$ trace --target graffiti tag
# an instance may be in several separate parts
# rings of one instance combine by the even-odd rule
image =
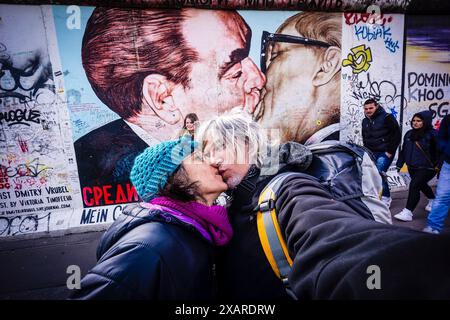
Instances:
[[[389,23],[393,21],[393,16],[385,17],[383,13],[376,14],[371,12],[361,13],[354,13],[344,12],[344,16],[345,22],[348,25],[353,25],[362,22],[362,23],[375,24],[383,26],[387,23]]]
[[[49,231],[50,220],[51,212],[41,217],[37,215],[33,215],[21,216],[10,217],[0,216],[0,235],[9,235],[13,236],[17,234],[21,234],[33,232],[37,231],[40,224],[43,224],[45,228]]]
[[[0,178],[5,176],[10,178],[17,177],[31,177],[36,178],[43,173],[54,168],[52,168],[40,163],[38,158],[34,158],[31,162],[20,164],[14,167],[12,166],[5,167],[7,166],[0,165]]]
[[[39,110],[35,110],[29,109],[23,108],[25,109],[19,109],[2,112],[0,112],[0,125],[4,120],[8,125],[9,127],[13,125],[24,125],[29,126],[31,125],[27,122],[31,122],[39,124],[41,119],[39,118],[41,114]]]
[[[349,53],[346,60],[345,58],[342,63],[342,67],[351,66],[353,74],[357,74],[363,71],[367,71],[371,65],[372,59],[372,54],[370,48],[366,48],[364,44],[353,48],[352,47],[350,55]]]

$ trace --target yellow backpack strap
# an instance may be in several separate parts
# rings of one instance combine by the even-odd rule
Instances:
[[[257,227],[260,240],[265,254],[274,272],[283,282],[287,286],[287,279],[292,266],[292,260],[289,255],[286,243],[280,229],[277,218],[275,204],[277,192],[285,179],[296,173],[290,172],[279,174],[269,182],[260,195],[258,202],[257,213]]]

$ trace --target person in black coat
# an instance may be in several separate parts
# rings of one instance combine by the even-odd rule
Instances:
[[[382,199],[389,208],[391,200],[389,186],[386,179],[386,173],[390,166],[394,158],[397,149],[401,140],[401,131],[398,123],[392,114],[386,112],[382,106],[374,99],[369,99],[364,102],[364,111],[365,117],[362,121],[362,133],[363,145],[371,151],[374,155],[376,160],[376,164],[379,171],[383,178],[383,188]]]
[[[433,203],[433,206],[431,211],[427,218],[427,225],[422,231],[433,233],[440,233],[444,227],[445,220],[448,216],[450,205],[450,115],[447,115],[441,120],[438,135],[438,143],[439,149],[442,153],[442,164],[439,175],[439,178],[436,190],[436,197]]]
[[[411,178],[406,206],[403,210],[393,217],[402,221],[412,221],[413,217],[413,212],[417,205],[420,199],[421,190],[429,200],[425,208],[427,211],[431,211],[433,200],[435,197],[434,193],[428,183],[437,173],[436,168],[438,161],[437,131],[432,126],[432,116],[431,111],[424,111],[415,114],[412,118],[411,123],[412,129],[407,132],[404,137],[403,145],[396,164],[398,172],[405,163],[408,167],[408,171]]]
[[[199,160],[192,139],[180,138],[179,140],[166,142],[150,147],[137,157],[131,171],[131,179],[139,194],[146,202],[128,205],[123,212],[102,237],[97,252],[98,262],[81,281],[81,288],[73,293],[70,299],[109,299],[188,300],[209,300],[215,298],[214,259],[214,247],[224,245],[232,238],[232,231],[225,207],[212,204],[220,194],[227,189],[217,169]]]
[[[435,235],[377,222],[370,213],[345,201],[337,201],[325,187],[316,178],[305,173],[312,160],[312,155],[304,146],[292,142],[280,147],[278,167],[266,167],[263,160],[268,157],[263,134],[257,125],[243,115],[237,114],[218,117],[211,121],[205,121],[199,129],[196,139],[204,142],[204,157],[215,164],[231,189],[232,204],[228,209],[234,233],[233,239],[225,246],[220,249],[217,265],[219,296],[226,299],[247,300],[277,300],[292,299],[283,282],[277,277],[264,253],[258,234],[256,210],[260,193],[272,178],[285,171],[296,171],[302,174],[285,179],[278,191],[275,206],[281,234],[286,240],[288,252],[293,262],[287,281],[292,293],[299,299],[450,299],[450,257],[442,252],[450,251],[450,235]],[[380,282],[378,287],[371,287],[370,278],[374,269],[380,272]],[[235,161],[232,155],[243,150],[247,153],[246,161]],[[223,150],[223,146],[232,146],[230,150]]]

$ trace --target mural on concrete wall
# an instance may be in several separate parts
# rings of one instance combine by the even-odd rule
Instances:
[[[404,19],[404,15],[390,14],[377,16],[373,19],[362,19],[362,14],[356,13],[343,13],[342,79],[341,116],[341,140],[362,144],[361,123],[364,117],[363,106],[364,101],[370,98],[377,100],[384,109],[399,121],[402,98],[401,88],[402,78]],[[397,173],[394,167],[388,171],[388,182],[391,187],[397,187],[404,186],[404,182]]]
[[[82,64],[90,86],[105,106],[120,117],[76,138],[75,145],[84,207],[121,204],[137,200],[137,195],[129,180],[129,174],[134,159],[145,147],[167,139],[175,138],[182,128],[185,115],[192,112],[198,115],[200,122],[236,108],[242,109],[251,114],[266,128],[283,129],[283,140],[316,141],[338,134],[336,124],[339,120],[341,14],[280,12],[271,14],[271,23],[267,23],[267,13],[259,12],[217,12],[193,10],[184,12],[175,11],[108,9],[95,9],[86,24],[83,41],[80,46]],[[69,101],[75,128],[81,123],[93,122],[80,115],[83,110],[88,111],[93,103],[73,103]],[[266,77],[255,64],[263,61]],[[197,31],[206,28],[210,31],[206,35]],[[75,89],[81,101],[81,91],[87,88]],[[305,38],[315,39],[317,43],[305,42]],[[263,52],[254,49],[261,48],[261,40],[265,45]],[[325,72],[321,67],[332,64]]]
[[[313,11],[338,11],[342,12],[346,11],[363,12],[376,6],[376,9],[386,12],[392,12],[403,13],[407,10],[409,12],[422,13],[426,10],[436,12],[442,12],[442,10],[448,8],[448,5],[439,0],[366,0],[362,1],[348,0],[116,0],[110,3],[100,0],[59,0],[58,3],[63,4],[72,4],[88,6],[103,6],[107,5],[120,7],[151,8],[172,8],[193,7],[203,9],[220,9],[273,10],[290,10]],[[31,4],[51,4],[55,1],[49,0],[15,0],[14,3]]]
[[[0,42],[0,209],[0,236],[13,235],[30,232],[50,230],[50,216],[58,217],[62,214],[70,217],[71,211],[79,197],[79,187],[75,159],[70,132],[70,123],[66,105],[54,30],[50,7],[46,6],[2,6],[0,30],[2,36]]]
[[[405,108],[403,118],[403,131],[405,132],[411,128],[411,120],[413,115],[419,111],[428,110],[432,111],[433,115],[433,126],[438,129],[442,118],[450,112],[450,21],[447,16],[411,16],[406,20],[407,35],[405,73],[404,83],[405,89],[405,97],[407,101],[407,108]]]
[[[185,11],[163,10],[137,10],[96,8],[92,13],[85,27],[81,51],[82,64],[90,86],[105,106],[118,115],[118,119],[103,125],[77,139],[75,145],[84,207],[90,207],[126,203],[139,200],[128,177],[136,156],[149,145],[177,137],[183,126],[185,116],[190,113],[198,114],[200,122],[236,108],[252,113],[260,99],[260,93],[266,79],[249,55],[251,30],[239,14],[232,11],[227,12],[192,10]],[[209,30],[205,34],[200,30]]]
[[[327,139],[339,139],[340,93],[341,63],[341,13],[301,12],[286,19],[277,29],[274,33],[264,32],[262,39],[262,55],[261,68],[266,74],[267,80],[263,93],[263,98],[255,114],[255,118],[263,127],[280,129],[280,135],[282,142],[289,141],[296,141],[307,144],[318,142]]]
[[[50,103],[58,104],[58,118],[53,123],[58,130],[58,137],[49,137],[35,131],[35,138],[47,142],[48,146],[59,150],[60,154],[55,156],[57,163],[46,164],[41,174],[63,167],[68,182],[66,187],[61,182],[55,192],[63,193],[64,200],[71,201],[64,216],[47,211],[47,230],[64,229],[113,221],[126,203],[138,201],[137,194],[129,180],[129,173],[135,156],[149,145],[177,137],[182,129],[185,115],[194,111],[202,121],[236,108],[244,110],[254,116],[263,114],[261,110],[273,110],[267,99],[262,105],[266,77],[260,69],[261,37],[263,31],[289,34],[288,17],[304,19],[302,30],[290,35],[296,37],[317,37],[327,45],[310,48],[302,42],[290,43],[270,40],[264,53],[270,55],[269,60],[264,60],[271,86],[266,94],[293,94],[295,87],[290,88],[281,83],[277,74],[288,66],[292,67],[299,62],[291,59],[308,59],[318,67],[328,58],[334,62],[334,70],[322,75],[310,70],[310,77],[318,77],[317,86],[325,87],[328,80],[335,88],[339,79],[340,16],[331,14],[329,19],[324,18],[324,14],[295,16],[296,12],[227,12],[192,10],[186,11],[174,11],[110,9],[70,6],[29,6],[43,27],[36,28],[31,50],[19,45],[14,51],[18,55],[25,50],[35,51],[42,46],[54,49],[54,60],[50,59],[44,80],[52,84]],[[307,33],[317,23],[330,20],[338,28],[334,40]],[[307,137],[299,134],[292,138],[304,140],[327,124],[327,110],[323,107],[320,114],[323,124],[315,118]],[[1,235],[15,235],[11,227],[21,221],[4,220],[5,230]],[[12,39],[19,39],[21,34],[30,32],[6,25]],[[43,185],[35,188],[35,201],[43,201]],[[18,141],[17,146],[5,153],[9,157],[24,148]],[[2,122],[3,135],[12,133],[5,118]],[[2,12],[19,12],[15,6],[2,6]],[[279,127],[280,123],[269,124],[262,116],[257,120],[269,127]],[[26,228],[18,226],[28,232],[45,231],[40,228]],[[284,54],[291,49],[297,51],[295,55]],[[9,190],[1,195],[5,200],[10,195]],[[2,216],[7,213],[7,208],[2,208]],[[47,12],[43,17],[38,16],[41,11]],[[5,183],[12,179],[5,175]],[[304,90],[313,91],[312,85]],[[296,125],[291,122],[289,131]],[[2,104],[2,111],[9,107]],[[281,59],[285,64],[276,64]],[[274,86],[275,80],[280,87]]]
[[[67,6],[22,6],[2,5],[2,40],[0,45],[1,79],[0,146],[1,150],[0,193],[0,236],[65,229],[112,222],[127,203],[139,200],[128,176],[135,156],[149,145],[179,136],[185,115],[194,111],[202,121],[236,108],[249,112],[263,127],[281,129],[281,139],[310,143],[337,137],[341,128],[340,139],[361,142],[360,125],[363,116],[361,104],[366,98],[375,97],[398,119],[400,110],[403,25],[403,15],[382,15],[370,20],[366,14],[247,11],[168,11]],[[27,25],[16,24],[21,18],[29,21]],[[394,175],[390,185],[399,185]]]

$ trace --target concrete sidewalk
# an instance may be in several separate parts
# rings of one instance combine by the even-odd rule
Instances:
[[[83,277],[96,262],[96,248],[100,238],[104,231],[98,232],[79,233],[56,237],[11,241],[0,241],[0,300],[11,299],[65,299],[70,293],[66,286],[66,282],[69,275],[66,271],[69,265],[79,265]],[[414,220],[410,222],[393,221],[395,225],[420,230],[425,226],[427,213],[424,209],[427,202],[422,195],[421,201],[414,213]],[[407,191],[392,192],[393,201],[390,211],[395,214],[402,210],[406,203]],[[448,220],[444,232],[450,232],[450,224]]]
[[[394,218],[392,218],[393,224],[417,230],[422,230],[427,224],[426,220],[428,215],[428,211],[425,211],[425,206],[427,205],[428,201],[422,193],[421,198],[419,203],[413,213],[413,221],[409,222],[405,222],[397,220]],[[392,216],[398,213],[405,207],[407,200],[408,195],[407,191],[401,191],[397,192],[391,192],[393,201],[390,208]],[[443,232],[450,233],[450,219],[447,219],[445,225]],[[435,188],[432,189],[435,191]]]

